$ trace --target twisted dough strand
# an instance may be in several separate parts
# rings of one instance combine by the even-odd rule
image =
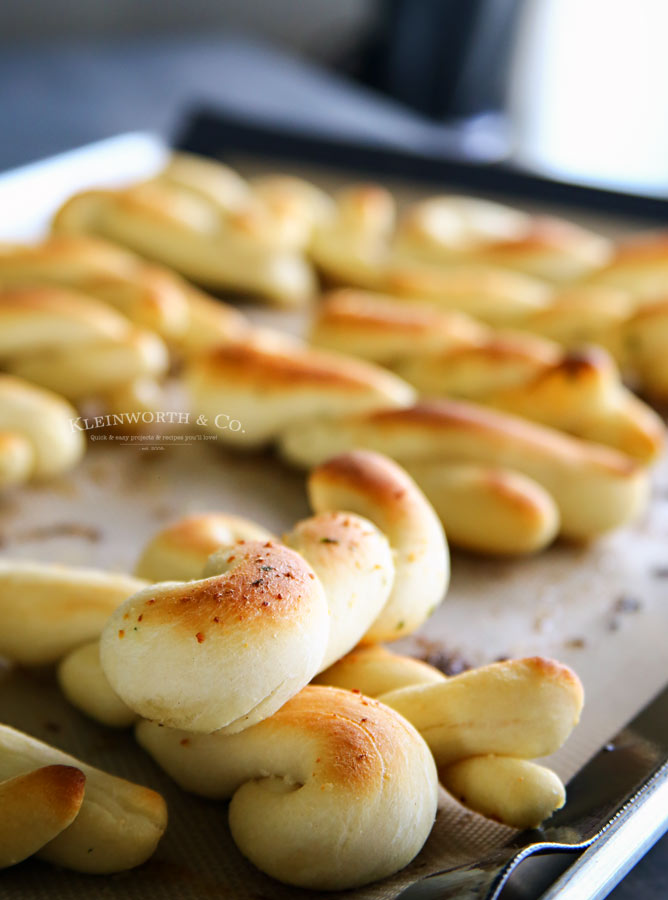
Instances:
[[[426,740],[434,756],[442,784],[470,808],[518,828],[534,827],[565,802],[565,791],[558,777],[550,770],[529,761],[532,757],[547,755],[561,746],[577,723],[583,703],[582,685],[571,670],[553,661],[540,658],[507,661],[475,669],[448,679],[430,666],[410,658],[395,655],[380,646],[356,650],[317,677],[317,683],[335,685],[374,695],[409,719]]]
[[[460,314],[397,302],[388,296],[348,290],[331,293],[319,310],[311,335],[312,343],[336,351],[344,348],[355,355],[390,367],[424,395],[461,398],[480,402],[599,443],[607,444],[647,463],[655,459],[663,448],[664,424],[656,414],[624,388],[614,362],[601,348],[589,347],[569,353],[556,343],[519,332],[499,333]]]
[[[77,413],[66,401],[52,392],[39,388],[12,376],[0,374],[0,488],[14,484],[20,484],[34,477],[39,479],[53,476],[67,470],[78,462],[84,451],[84,442],[81,434],[72,428],[71,422],[76,419]]]

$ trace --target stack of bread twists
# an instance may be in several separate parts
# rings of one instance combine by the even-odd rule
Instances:
[[[76,464],[84,449],[83,437],[71,424],[78,417],[74,407],[93,399],[104,413],[137,413],[162,407],[159,383],[167,371],[170,355],[175,360],[198,353],[202,348],[250,334],[250,326],[239,312],[207,296],[168,271],[146,263],[125,250],[89,237],[52,237],[35,246],[0,244],[0,370],[10,374],[0,375],[0,488],[56,474]],[[253,339],[258,340],[263,332],[254,330]]]
[[[632,341],[613,310],[650,308],[636,294],[607,300],[612,288],[592,285],[595,275],[602,280],[614,251],[609,241],[559,220],[537,219],[507,208],[463,198],[434,198],[409,210],[397,228],[393,196],[378,186],[350,187],[333,199],[313,185],[291,176],[270,176],[245,182],[219,164],[178,155],[156,179],[121,192],[89,193],[73,197],[54,219],[55,233],[85,233],[112,238],[180,270],[195,280],[221,287],[251,288],[224,278],[215,281],[206,267],[184,266],[167,232],[149,217],[147,196],[163,210],[199,210],[197,221],[211,224],[206,238],[185,216],[177,227],[188,230],[191,241],[224,241],[223,231],[238,225],[240,211],[273,222],[273,234],[329,279],[367,288],[331,296],[317,315],[311,338],[328,350],[310,349],[295,339],[250,328],[237,319],[216,339],[188,354],[185,372],[194,410],[221,440],[249,447],[275,442],[289,461],[301,465],[317,464],[330,453],[361,445],[391,454],[410,470],[439,512],[452,542],[478,551],[510,554],[531,552],[547,545],[558,535],[585,540],[630,521],[642,508],[647,495],[647,464],[656,458],[663,444],[663,425],[657,416],[623,386],[614,357],[635,376],[661,368],[645,340]],[[600,331],[572,328],[570,340],[540,338],[517,329],[569,305],[600,325],[599,307],[610,310]],[[237,431],[221,427],[220,416],[243,423]],[[605,347],[582,349],[580,343],[594,339]],[[458,398],[415,403],[420,396]],[[651,326],[652,347],[659,331]]]
[[[583,699],[579,679],[565,666],[543,659],[508,660],[448,679],[430,666],[391,653],[378,645],[418,629],[442,600],[449,574],[447,545],[439,520],[419,488],[395,462],[369,451],[354,451],[327,461],[312,472],[308,484],[313,515],[297,523],[279,542],[260,525],[215,512],[183,519],[153,537],[140,556],[136,578],[10,562],[0,573],[0,652],[27,664],[61,659],[58,674],[63,691],[77,707],[109,726],[135,726],[139,742],[184,789],[217,799],[229,799],[229,826],[240,851],[262,870],[288,884],[325,889],[346,889],[395,873],[414,858],[430,834],[437,808],[439,781],[469,808],[518,828],[536,825],[564,802],[564,788],[555,774],[530,760],[557,750],[578,721]]]
[[[314,270],[335,283],[394,294],[411,303],[424,300],[442,309],[458,309],[490,324],[535,332],[574,349],[588,342],[604,346],[644,391],[664,400],[668,395],[668,375],[663,359],[668,340],[668,241],[662,234],[616,243],[563,219],[528,214],[497,203],[461,196],[436,196],[410,206],[398,221],[394,197],[379,185],[350,186],[333,198],[309,182],[293,177],[272,175],[245,181],[221,163],[177,154],[164,171],[151,180],[121,191],[91,191],[72,197],[55,217],[55,232],[103,236],[173,268],[194,281],[214,288],[238,290],[284,305],[297,305],[313,294],[316,283]]]
[[[248,449],[274,443],[287,460],[304,468],[321,462],[332,453],[364,446],[390,455],[410,471],[437,510],[453,543],[483,552],[514,554],[534,551],[549,544],[558,533],[577,540],[589,539],[629,522],[643,509],[648,493],[648,471],[645,463],[619,450],[575,437],[488,407],[452,399],[417,401],[414,389],[396,375],[368,362],[288,341],[268,344],[229,342],[197,357],[185,369],[194,414],[223,442]],[[628,418],[613,407],[608,418],[601,414],[600,433],[606,427],[611,441],[615,432],[638,445],[661,441],[652,413],[643,409]],[[240,421],[243,427],[236,430],[225,428],[220,414]],[[633,402],[618,385],[621,399]]]

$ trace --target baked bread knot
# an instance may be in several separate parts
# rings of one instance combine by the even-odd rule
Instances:
[[[23,665],[43,665],[55,662],[75,648],[98,637],[109,616],[123,601],[146,585],[145,581],[126,575],[109,573],[98,570],[19,560],[3,559],[0,563],[0,655]]]
[[[241,337],[250,327],[244,316],[234,308],[203,293],[168,269],[152,264],[110,242],[80,234],[54,234],[36,245],[0,244],[0,290],[32,289],[48,287],[72,291],[107,305],[138,327],[156,333],[172,347],[188,355],[204,347]]]
[[[376,290],[382,285],[388,261],[389,240],[394,228],[396,213],[394,197],[384,188],[375,184],[359,184],[343,189],[336,195],[334,212],[314,229],[310,246],[310,257],[327,281],[335,284],[356,285]]]
[[[52,226],[57,234],[86,234],[105,238],[175,270],[194,282],[210,288],[248,293],[281,306],[299,306],[314,293],[315,281],[311,267],[301,252],[290,244],[290,229],[283,228],[268,206],[259,202],[221,202],[220,171],[212,178],[213,163],[192,158],[186,161],[176,159],[164,173],[149,181],[117,191],[87,191],[70,198],[56,214]]]
[[[184,517],[169,525],[156,534],[144,548],[135,568],[136,576],[152,582],[165,581],[187,581],[199,578],[209,557],[221,547],[242,540],[266,542],[274,537],[270,532],[261,526],[242,517],[224,513],[201,513]]]
[[[552,753],[564,743],[579,720],[583,702],[583,687],[574,672],[560,663],[539,657],[507,661],[474,669],[449,678],[431,666],[409,657],[396,655],[379,646],[357,649],[317,677],[316,682],[368,693],[400,712],[416,727],[431,748],[443,786],[469,808],[516,828],[536,827],[565,801],[565,790],[556,773],[529,760]]]
[[[124,317],[102,302],[70,290],[47,286],[34,288],[0,290],[0,365],[7,371],[52,390],[75,402],[91,396],[104,398],[139,380],[161,378],[168,367],[167,348],[156,334],[135,327]]]
[[[513,269],[557,283],[576,280],[606,264],[612,253],[612,242],[598,234],[566,220],[545,216],[533,216],[500,204],[467,196],[436,196],[415,203],[407,210],[398,227],[393,250],[399,255],[445,266],[455,261],[468,260]]]
[[[665,430],[660,418],[623,386],[618,368],[610,355],[603,348],[591,346],[568,352],[558,344],[523,332],[498,332],[457,313],[402,303],[384,295],[349,290],[333,292],[320,307],[311,335],[312,343],[336,351],[347,347],[354,355],[388,366],[425,396],[445,396],[475,401],[513,413],[588,440],[606,444],[646,463],[655,460],[662,450]]]
[[[273,542],[241,541],[214,555],[204,577],[198,581],[161,583],[139,591],[111,614],[101,637],[100,654],[103,669],[114,692],[132,709],[144,717],[192,731],[240,730],[270,715],[311,679],[322,661],[328,637],[328,606],[321,584],[304,559],[294,551]]]
[[[437,775],[429,749],[414,728],[401,716],[379,702],[346,691],[323,687],[307,687],[269,718],[238,734],[192,735],[141,721],[137,727],[137,740],[184,789],[215,799],[230,799],[229,820],[232,835],[239,849],[260,869],[282,882],[300,887],[327,890],[354,888],[395,873],[414,859],[431,831],[437,807]]]
[[[74,466],[83,455],[85,447],[83,435],[71,426],[77,415],[76,410],[62,398],[49,391],[12,376],[0,374],[0,488],[23,483],[33,478],[42,479],[57,475]]]
[[[423,401],[411,407],[302,423],[281,434],[281,452],[291,462],[304,466],[317,464],[332,454],[363,446],[390,455],[412,473],[414,464],[424,472],[425,467],[467,463],[485,466],[503,466],[523,474],[543,487],[553,498],[559,510],[562,535],[573,539],[586,540],[633,520],[644,507],[648,492],[648,472],[640,463],[610,448],[578,439],[510,415],[473,404],[450,400]]]
[[[94,768],[52,747],[8,726],[0,725],[0,796],[3,813],[0,829],[0,867],[10,865],[34,853],[40,858],[60,866],[91,874],[107,874],[132,868],[146,861],[153,853],[167,825],[166,805],[160,794]]]

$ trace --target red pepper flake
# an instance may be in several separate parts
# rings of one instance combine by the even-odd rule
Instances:
[[[316,763],[319,763],[321,760],[321,758],[319,757],[317,758],[316,759]]]
[[[151,605],[155,603],[157,601],[153,598],[152,598],[147,601],[147,604]]]
[[[277,599],[282,600],[283,598],[283,597],[282,593],[277,593]]]
[[[352,692],[356,694],[361,694],[361,690],[359,689],[352,689]]]
[[[202,632],[198,632],[196,635],[197,642],[201,644],[205,639],[205,635]]]
[[[361,723],[364,723],[368,721],[368,718],[364,717],[363,716],[360,720]]]
[[[308,575],[309,578],[313,580],[315,577],[313,573],[309,572]]]
[[[267,541],[264,545],[265,547],[270,548],[272,547],[272,543],[271,541]]]
[[[218,616],[216,616],[213,618],[213,622],[215,623],[219,623],[220,620]]]
[[[182,738],[180,742],[181,746],[188,746],[190,743],[190,739],[188,738]]]
[[[122,639],[125,635],[125,631],[122,629],[118,631],[118,637]]]
[[[143,614],[140,614],[138,617],[137,621],[140,622],[143,620]]]
[[[228,556],[227,563],[230,563],[236,559],[235,555]]]

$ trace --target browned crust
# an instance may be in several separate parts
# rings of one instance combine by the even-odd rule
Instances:
[[[352,489],[369,497],[380,506],[386,508],[393,508],[406,497],[409,491],[417,491],[416,486],[404,470],[390,459],[373,451],[359,449],[340,454],[313,469],[309,477],[309,484],[316,484],[323,481]]]
[[[293,619],[308,595],[312,593],[315,577],[310,568],[299,554],[282,545],[267,541],[237,541],[229,550],[225,560],[231,567],[225,574],[183,584],[177,583],[167,591],[161,590],[145,595],[140,603],[136,603],[124,619],[126,625],[119,630],[119,638],[146,627],[165,625],[187,631],[200,643],[219,634],[229,625],[260,619],[265,628],[267,620]]]
[[[243,380],[264,390],[279,390],[289,387],[308,387],[312,385],[362,391],[382,385],[385,378],[385,372],[360,361],[305,349],[292,353],[266,352],[249,344],[237,343],[217,347],[196,364],[197,369],[212,379],[222,379],[227,382]]]
[[[316,770],[312,774],[321,780],[357,791],[368,788],[383,778],[401,777],[397,766],[404,766],[408,747],[415,744],[417,737],[409,724],[400,716],[379,702],[361,694],[332,687],[311,685],[305,688],[265,722],[269,729],[281,729],[287,726],[315,736],[320,748],[320,754],[315,761]]]
[[[619,265],[628,265],[668,261],[668,230],[638,235],[619,242],[616,246],[612,259],[604,271],[615,268]]]
[[[212,553],[220,547],[219,533],[220,529],[228,529],[234,526],[234,518],[224,514],[212,513],[205,513],[192,515],[179,520],[162,531],[153,539],[152,544],[158,542],[179,551],[193,551],[199,554]]]
[[[69,821],[78,813],[84,798],[86,778],[83,772],[75,767],[57,764],[43,767],[0,783],[0,795],[3,799],[3,814],[7,814],[7,806],[11,804],[10,797],[15,797],[15,804],[20,804],[28,808],[38,804],[46,815],[51,815],[56,820]]]
[[[446,433],[449,429],[466,430],[474,434],[497,433],[499,442],[517,440],[549,452],[558,451],[561,455],[576,459],[584,456],[590,461],[623,475],[631,475],[640,469],[640,463],[612,449],[601,445],[583,442],[514,416],[474,404],[447,399],[422,401],[409,407],[379,410],[364,414],[349,421],[372,424],[389,428],[421,428]]]

